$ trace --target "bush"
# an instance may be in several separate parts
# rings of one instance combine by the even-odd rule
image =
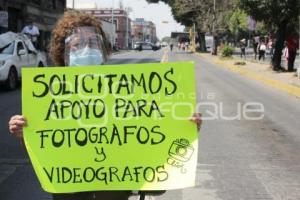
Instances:
[[[227,45],[224,45],[222,49],[221,48],[222,57],[231,57],[232,56],[234,51],[233,48]]]

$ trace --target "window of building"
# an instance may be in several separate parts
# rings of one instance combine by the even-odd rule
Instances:
[[[114,23],[117,31],[119,30],[118,20],[116,19],[114,19]]]

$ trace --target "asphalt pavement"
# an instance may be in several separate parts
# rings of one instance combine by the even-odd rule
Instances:
[[[196,187],[179,190],[167,191],[164,195],[147,197],[147,199],[168,200],[236,200],[240,199],[251,200],[257,199],[294,200],[300,199],[300,127],[299,123],[300,109],[300,100],[295,97],[229,71],[204,58],[188,53],[175,50],[164,55],[164,50],[159,51],[125,52],[112,56],[108,64],[160,62],[164,57],[164,61],[194,61],[196,66],[197,93],[199,110],[203,115],[204,120],[200,135]],[[21,112],[21,106],[20,89],[10,92],[0,89],[0,200],[43,200],[50,199],[49,195],[41,189],[24,150],[16,139],[9,135],[7,125],[10,116]],[[137,195],[130,198],[137,199]],[[257,112],[248,113],[249,110]]]

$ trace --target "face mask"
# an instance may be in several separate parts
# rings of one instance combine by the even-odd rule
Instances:
[[[103,64],[103,57],[102,52],[98,49],[92,49],[88,47],[86,47],[86,48],[75,51],[71,51],[69,55],[69,66],[82,66],[95,65],[99,65]]]

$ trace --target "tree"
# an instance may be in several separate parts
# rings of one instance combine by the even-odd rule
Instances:
[[[292,32],[293,31],[298,30],[298,18],[300,10],[299,0],[246,0],[240,0],[240,7],[243,9],[256,20],[264,22],[266,26],[270,29],[274,29],[276,33],[276,39],[275,50],[274,55],[272,59],[272,65],[274,70],[277,70],[281,68],[281,62],[282,50],[284,45],[284,41],[286,37],[288,32]]]
[[[171,7],[173,16],[176,21],[188,27],[191,27],[195,23],[197,35],[198,35],[198,40],[200,43],[200,48],[202,51],[206,51],[205,44],[205,33],[210,33],[216,36],[223,32],[225,32],[228,30],[228,26],[226,22],[224,17],[228,11],[232,8],[232,4],[237,0],[216,0],[216,9],[214,10],[214,0],[201,0],[203,1],[195,0],[147,0],[148,2],[153,3],[158,3],[159,1],[163,2],[167,4]],[[211,25],[214,24],[214,26]]]
[[[171,42],[171,38],[167,36],[165,37],[163,37],[161,41],[161,42],[165,42],[170,43]]]
[[[234,10],[229,17],[228,22],[229,29],[234,36],[235,40],[235,42],[239,41],[241,38],[241,33],[244,33],[248,31],[247,24],[247,15],[243,10],[237,9],[238,10]]]

